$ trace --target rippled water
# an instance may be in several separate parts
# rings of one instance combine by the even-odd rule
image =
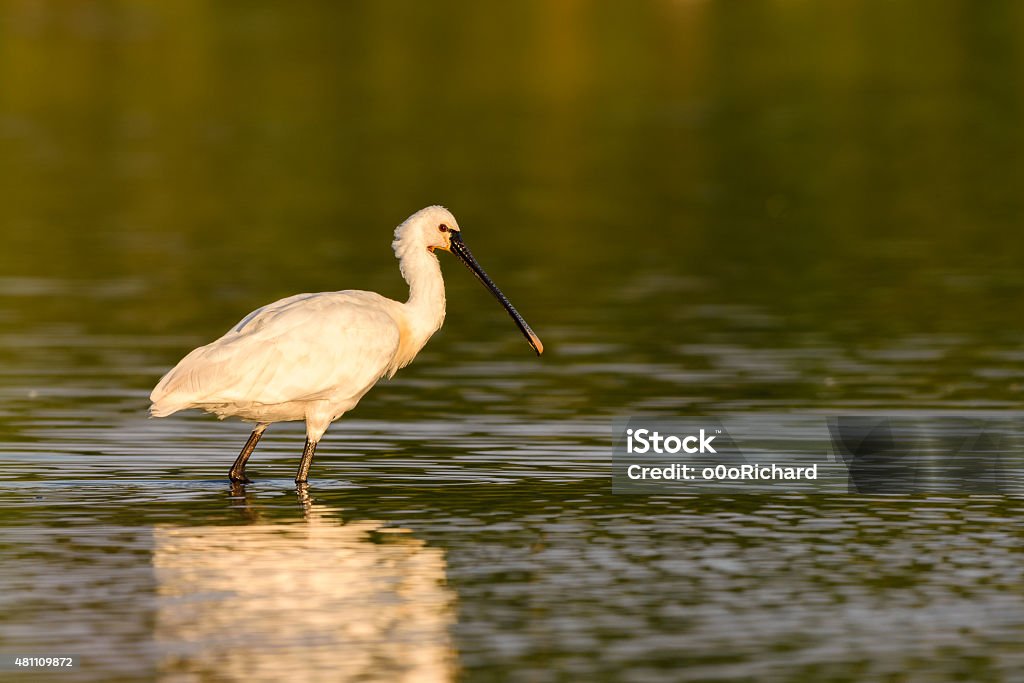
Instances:
[[[446,680],[457,676],[552,681],[559,678],[860,680],[912,671],[915,679],[1013,677],[1024,665],[1019,643],[1024,627],[1024,566],[1020,561],[1020,501],[1003,497],[789,495],[621,496],[609,490],[610,420],[569,410],[557,393],[598,391],[602,383],[662,383],[601,349],[577,349],[590,359],[535,363],[526,356],[447,365],[436,350],[369,395],[361,408],[332,427],[316,460],[310,490],[298,493],[291,482],[302,441],[301,426],[277,425],[268,433],[249,466],[255,484],[232,491],[224,475],[248,431],[244,425],[192,415],[157,421],[144,418],[145,392],[126,378],[157,376],[156,358],[188,345],[178,337],[26,334],[8,330],[3,374],[5,439],[0,448],[3,509],[0,630],[4,651],[80,654],[80,680],[137,680],[141,678]],[[757,358],[758,351],[709,347],[706,355]],[[73,363],[78,355],[98,359],[91,365]]]
[[[1019,3],[900,3],[667,2],[623,3],[390,3],[113,5],[12,3],[0,9],[0,540],[0,654],[80,654],[75,680],[850,680],[1017,680],[1024,669],[1024,575],[1021,498],[1007,495],[612,495],[610,466],[612,419],[629,415],[733,417],[770,430],[835,413],[997,419],[1015,458],[1023,441],[1024,339],[1017,313],[1024,291],[1024,203],[1016,178],[1023,157]],[[147,392],[188,349],[216,337],[251,309],[290,293],[355,287],[400,297],[404,291],[389,249],[391,227],[425,203],[449,204],[476,255],[536,330],[549,350],[537,360],[490,296],[453,260],[443,263],[449,293],[447,323],[409,368],[374,389],[321,442],[306,491],[291,483],[304,440],[301,425],[273,425],[248,464],[253,485],[231,488],[225,474],[248,434],[247,426],[194,414],[147,420]],[[1020,472],[1008,470],[1006,492],[1021,490]],[[57,671],[31,680],[71,680]]]

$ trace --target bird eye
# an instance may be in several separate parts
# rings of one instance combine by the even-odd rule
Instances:
[[[438,229],[442,232],[447,232],[449,231],[449,227],[445,224],[441,224]]]

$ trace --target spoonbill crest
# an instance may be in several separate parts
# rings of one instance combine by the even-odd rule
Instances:
[[[473,257],[452,214],[441,206],[431,206],[418,211],[396,228],[392,245],[410,292],[404,304],[373,292],[356,290],[298,294],[253,310],[215,342],[194,349],[161,379],[151,394],[150,415],[161,418],[188,408],[199,408],[223,418],[233,416],[256,424],[229,473],[232,482],[248,482],[245,465],[269,423],[302,420],[306,422],[306,443],[294,481],[305,484],[317,445],[330,424],[352,408],[378,380],[409,364],[441,325],[445,316],[445,288],[435,250],[449,251],[459,258],[504,306],[538,356],[544,347],[530,327]]]

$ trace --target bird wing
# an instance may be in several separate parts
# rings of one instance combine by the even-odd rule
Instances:
[[[219,339],[190,353],[160,381],[151,396],[154,414],[167,414],[191,405],[227,403],[249,403],[272,404],[340,397],[359,397],[386,373],[395,356],[400,340],[399,325],[389,312],[399,304],[371,292],[345,291],[293,296],[265,306],[248,315]]]

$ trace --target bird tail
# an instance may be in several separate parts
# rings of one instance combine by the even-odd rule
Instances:
[[[150,394],[151,405],[149,411],[150,417],[165,417],[192,406],[191,396],[187,396],[176,387],[175,368],[164,376]]]
[[[186,408],[187,406],[179,404],[175,404],[168,402],[162,402],[158,401],[152,403],[148,411],[151,417],[166,417]]]

